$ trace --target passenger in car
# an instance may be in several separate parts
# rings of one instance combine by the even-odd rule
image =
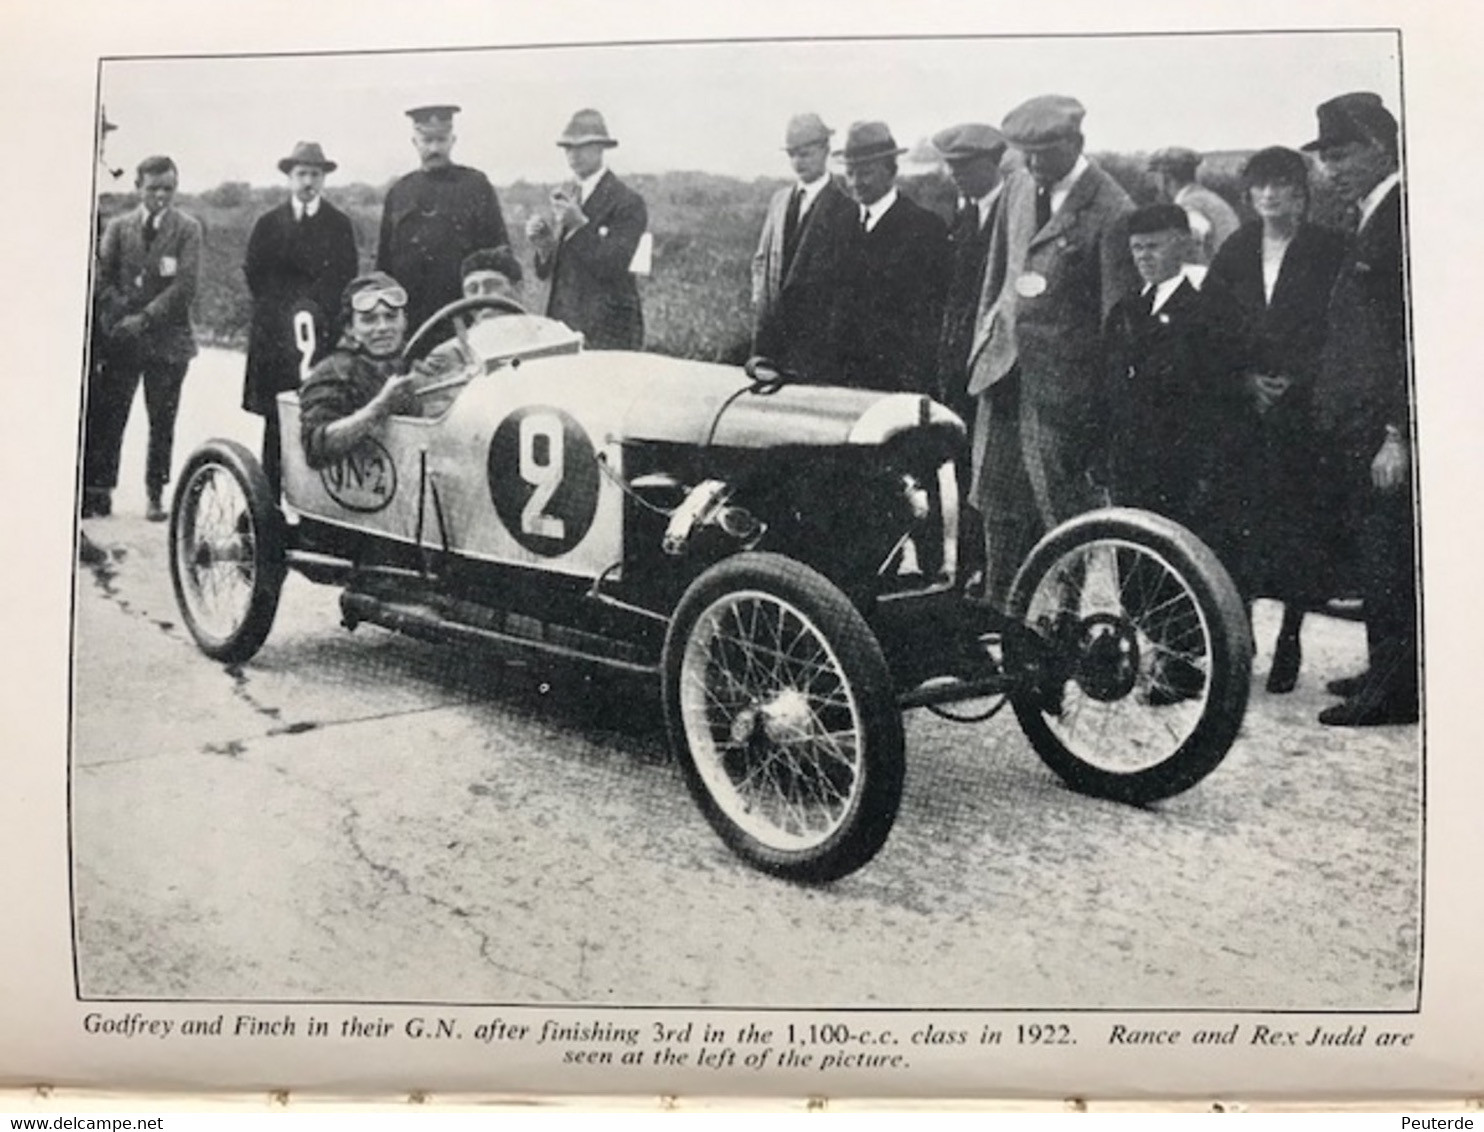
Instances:
[[[301,440],[308,465],[316,469],[335,463],[393,413],[417,413],[415,390],[417,382],[401,355],[407,328],[407,292],[394,278],[382,272],[374,272],[354,278],[343,291],[341,306],[342,334],[335,349],[314,367],[301,390]],[[431,367],[423,364],[419,370],[431,373]]]

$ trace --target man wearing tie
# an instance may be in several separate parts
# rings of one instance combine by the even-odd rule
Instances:
[[[842,257],[857,210],[828,174],[829,140],[833,133],[816,114],[806,112],[789,120],[784,145],[798,182],[779,191],[772,197],[752,265],[752,294],[755,319],[753,353],[770,358],[784,371],[818,383],[839,380],[831,324],[839,288]]]
[[[858,206],[855,229],[848,244],[836,329],[837,352],[843,384],[859,388],[932,394],[937,343],[949,268],[949,251],[945,224],[935,215],[898,192],[895,183],[898,155],[902,154],[885,122],[865,121],[851,124],[844,148],[836,154],[845,160],[847,188]]]
[[[178,181],[177,167],[169,156],[148,157],[138,166],[136,181],[141,206],[110,221],[102,237],[97,266],[96,287],[103,378],[88,403],[83,516],[107,516],[111,511],[111,491],[116,485],[122,440],[136,389],[143,380],[150,429],[145,475],[148,502],[146,516],[150,521],[164,521],[163,490],[170,477],[174,430],[184,376],[196,351],[189,315],[198,280],[202,230],[198,221],[172,207]]]
[[[1088,462],[1098,435],[1095,401],[1102,368],[1101,327],[1114,303],[1139,286],[1127,239],[1126,219],[1133,205],[1118,184],[1083,154],[1083,106],[1074,98],[1045,94],[1010,111],[1001,126],[1006,139],[1024,155],[1025,167],[1006,179],[992,237],[990,257],[970,358],[969,395],[977,398],[971,495],[986,522],[986,598],[1003,607],[1015,571],[1044,531],[1095,505]]]
[[[551,193],[552,217],[534,216],[527,223],[527,234],[535,250],[537,277],[551,280],[546,315],[584,334],[588,349],[640,350],[644,335],[641,300],[634,275],[635,255],[647,233],[647,208],[642,197],[604,167],[604,151],[619,144],[609,134],[601,113],[588,108],[575,113],[558,142],[578,183]]]
[[[243,408],[264,418],[263,467],[272,489],[279,486],[280,450],[276,394],[298,388],[302,376],[335,346],[340,298],[345,287],[357,273],[358,253],[350,219],[323,197],[324,178],[337,168],[316,142],[300,142],[278,165],[288,180],[290,198],[257,219],[249,238],[243,271],[254,302],[244,378]]]

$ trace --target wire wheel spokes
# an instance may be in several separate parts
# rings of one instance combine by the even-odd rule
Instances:
[[[1051,688],[1042,688],[1047,725],[1070,752],[1090,765],[1116,773],[1134,773],[1164,762],[1180,751],[1206,713],[1212,686],[1213,631],[1189,582],[1155,549],[1117,538],[1092,539],[1067,551],[1041,577],[1027,607],[1027,623],[1046,636],[1052,649]],[[1107,626],[1117,626],[1118,648],[1107,644],[1115,635]]]
[[[680,674],[680,700],[684,726],[697,770],[712,797],[732,822],[763,844],[780,851],[812,849],[829,839],[851,815],[863,785],[862,717],[837,653],[815,623],[786,599],[761,591],[738,591],[723,595],[701,613],[685,647]]]
[[[183,596],[199,629],[211,636],[226,640],[245,622],[258,579],[257,535],[247,497],[235,476],[221,465],[205,464],[196,469],[182,490],[180,523],[175,549]]]

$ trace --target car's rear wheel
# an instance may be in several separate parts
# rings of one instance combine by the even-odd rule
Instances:
[[[1122,801],[1144,804],[1180,793],[1205,778],[1225,757],[1241,726],[1249,694],[1252,642],[1245,610],[1234,585],[1215,555],[1186,528],[1156,515],[1129,509],[1110,509],[1081,516],[1049,533],[1034,549],[1013,583],[1008,611],[1018,628],[1006,636],[1006,663],[1021,679],[1011,698],[1026,735],[1045,763],[1075,790]]]
[[[710,568],[689,587],[676,610],[664,651],[664,698],[670,738],[690,790],[713,828],[734,851],[758,869],[795,881],[824,882],[842,877],[868,862],[888,837],[900,802],[904,773],[904,739],[890,674],[879,643],[857,609],[832,583],[811,568],[777,554],[741,553]]]
[[[181,475],[173,503],[169,531],[169,560],[176,598],[187,627],[201,651],[223,662],[244,662],[258,651],[271,629],[285,574],[284,525],[265,475],[256,459],[239,444],[215,439],[193,453]]]

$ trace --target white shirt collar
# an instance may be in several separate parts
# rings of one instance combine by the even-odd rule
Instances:
[[[139,206],[139,214],[142,222],[145,226],[152,226],[157,232],[163,224],[167,215],[171,209],[170,205],[160,211],[151,225],[151,215],[146,206],[141,203]]]
[[[307,205],[295,196],[290,198],[295,219],[300,221],[306,213],[311,218],[317,215],[322,197],[316,195]]]
[[[1150,313],[1157,313],[1167,302],[1171,296],[1187,278],[1183,272],[1179,272],[1170,278],[1154,286],[1155,294]],[[1141,293],[1148,296],[1150,288],[1147,284]]]
[[[602,178],[608,172],[605,165],[589,176],[579,181],[580,199],[579,204],[586,204]]]
[[[1065,176],[1051,187],[1050,194],[1051,209],[1053,216],[1060,210],[1076,182],[1091,165],[1084,154],[1080,154],[1072,168]]]
[[[1375,186],[1360,203],[1360,215],[1359,228],[1363,228],[1390,190],[1400,183],[1400,175],[1397,171],[1390,174]]]
[[[796,182],[796,188],[801,192],[799,213],[801,217],[807,212],[830,179],[827,171],[812,182]]]
[[[977,206],[979,219],[979,226],[982,230],[987,222],[990,211],[1000,194],[1004,183],[1000,182],[991,190],[973,202]]]
[[[896,202],[898,198],[898,191],[894,185],[881,198],[869,205],[862,206],[866,231],[873,231],[883,216]]]

